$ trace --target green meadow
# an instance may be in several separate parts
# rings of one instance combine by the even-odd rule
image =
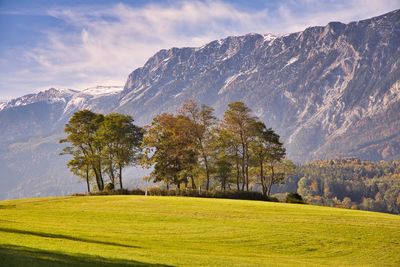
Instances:
[[[388,214],[303,205],[251,201],[178,197],[123,196],[85,196],[83,197],[60,197],[40,198],[0,201],[0,266],[265,266],[400,266],[400,217]]]

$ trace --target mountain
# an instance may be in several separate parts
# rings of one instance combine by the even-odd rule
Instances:
[[[279,37],[268,35],[252,34],[236,37],[230,37],[212,42],[200,48],[174,48],[158,52],[141,68],[135,70],[129,76],[122,94],[121,105],[118,110],[132,114],[141,122],[145,123],[156,114],[166,110],[173,111],[184,99],[193,98],[214,107],[220,116],[230,101],[240,100],[246,102],[249,107],[281,135],[288,149],[289,157],[300,162],[316,159],[323,159],[341,156],[352,156],[375,160],[382,159],[390,159],[400,155],[400,45],[400,11],[396,10],[385,15],[366,20],[344,24],[334,21],[323,27],[312,27],[303,31]]]
[[[99,86],[80,91],[69,89],[57,89],[53,88],[36,94],[31,94],[0,104],[0,198],[8,198],[47,195],[68,194],[82,190],[82,187],[65,166],[68,157],[59,155],[63,147],[58,142],[64,137],[63,130],[65,124],[75,111],[86,108],[105,113],[110,112],[118,101],[122,86]]]
[[[187,99],[194,99],[214,107],[220,117],[230,101],[242,100],[262,119],[280,134],[287,148],[289,158],[299,162],[340,157],[357,157],[370,160],[392,159],[400,156],[400,9],[381,16],[347,24],[332,22],[325,26],[311,27],[299,32],[281,36],[266,34],[249,34],[242,36],[233,36],[211,42],[199,48],[185,47],[159,51],[146,62],[144,66],[133,71],[129,76],[123,89],[119,87],[96,87],[81,91],[52,89],[6,102],[0,103],[0,157],[1,181],[13,181],[12,188],[0,189],[0,197],[67,193],[77,189],[70,184],[75,181],[65,168],[66,158],[58,156],[61,147],[56,142],[62,135],[63,126],[74,111],[85,108],[104,113],[114,111],[132,114],[138,124],[145,125],[156,115],[165,111],[173,112]]]
[[[80,91],[71,89],[58,89],[52,88],[39,93],[26,95],[6,102],[0,103],[0,129],[3,129],[0,133],[0,144],[6,142],[22,140],[32,137],[38,137],[61,131],[72,114],[77,110],[86,108],[105,113],[110,112],[116,104],[118,100],[118,95],[122,90],[122,86],[113,86],[109,87],[99,86]]]

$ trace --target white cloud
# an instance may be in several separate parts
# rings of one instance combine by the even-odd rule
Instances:
[[[127,76],[132,70],[143,65],[148,58],[162,48],[189,46],[200,46],[210,41],[232,35],[244,34],[250,32],[271,33],[285,33],[298,31],[312,25],[324,25],[333,20],[346,22],[357,19],[371,17],[395,9],[400,4],[395,0],[365,1],[353,0],[340,3],[310,0],[282,2],[277,11],[265,9],[255,11],[241,9],[234,5],[224,2],[207,1],[173,2],[169,4],[151,4],[139,7],[133,7],[123,4],[117,4],[108,8],[91,7],[49,9],[47,14],[65,22],[72,30],[67,31],[53,30],[46,32],[47,40],[23,52],[24,67],[13,71],[14,75],[2,74],[0,88],[15,88],[23,86],[30,91],[53,86],[58,87],[83,88],[95,85],[119,85],[124,83]],[[304,12],[297,11],[300,6]],[[329,3],[330,9],[326,8]]]
[[[301,0],[293,1],[286,4],[282,4],[279,9],[277,20],[281,22],[280,27],[287,32],[294,32],[302,30],[310,26],[325,25],[329,22],[334,21],[339,21],[345,23],[353,21],[365,19],[385,13],[400,8],[400,2],[397,0],[360,0],[338,1]],[[308,11],[301,14],[297,14],[294,6],[300,6]]]

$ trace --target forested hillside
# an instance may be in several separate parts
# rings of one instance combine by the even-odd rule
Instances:
[[[337,159],[339,160],[316,161],[298,167],[296,174],[288,178],[287,182],[275,188],[276,192],[297,191],[308,202],[314,204],[347,208],[386,212],[400,214],[400,160],[378,162],[364,161],[357,159]]]

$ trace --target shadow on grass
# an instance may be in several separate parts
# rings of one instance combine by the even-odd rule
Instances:
[[[132,248],[139,248],[141,247],[137,246],[122,244],[113,242],[94,240],[90,239],[71,236],[59,234],[55,234],[39,232],[30,231],[7,228],[4,228],[0,227],[0,232],[13,233],[26,235],[30,235],[42,237],[58,239],[62,239],[81,242],[97,244],[123,247]]]
[[[0,209],[11,209],[16,208],[16,205],[0,205]]]
[[[122,260],[114,259],[116,260],[82,254],[66,254],[58,252],[30,248],[21,246],[7,245],[0,245],[0,266],[15,267],[44,267],[48,266],[55,267],[66,267],[79,266],[98,267],[115,267],[119,266],[123,267],[128,266],[163,266],[167,267],[172,265],[152,264],[143,262],[128,260]]]

